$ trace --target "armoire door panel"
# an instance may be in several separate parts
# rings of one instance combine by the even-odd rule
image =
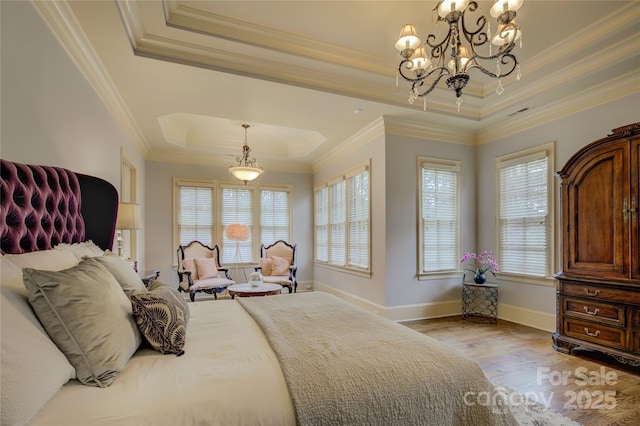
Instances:
[[[640,280],[640,189],[640,139],[636,138],[631,144],[630,182],[631,182],[629,207],[630,211],[628,215],[630,230],[631,258],[630,262],[631,274],[632,279]]]
[[[628,246],[627,238],[619,232],[624,225],[624,217],[623,206],[629,190],[628,179],[623,178],[628,167],[626,163],[628,143],[608,145],[571,175],[567,189],[568,207],[569,258],[567,272],[588,273],[600,272],[610,277],[628,277],[628,257],[624,248]]]

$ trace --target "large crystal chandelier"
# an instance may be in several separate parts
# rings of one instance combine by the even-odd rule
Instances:
[[[442,41],[438,42],[438,36],[430,33],[423,44],[412,23],[404,25],[395,46],[403,58],[399,65],[398,74],[411,83],[409,101],[411,105],[419,97],[424,98],[424,107],[426,111],[426,97],[436,86],[442,78],[446,77],[446,85],[456,92],[458,112],[462,103],[462,91],[470,79],[468,72],[474,68],[498,80],[496,91],[500,95],[504,90],[500,79],[509,75],[517,68],[517,79],[520,80],[520,68],[517,60],[512,51],[517,40],[521,40],[522,31],[515,22],[516,12],[522,5],[524,0],[497,0],[490,11],[491,16],[496,17],[498,25],[493,38],[489,21],[478,9],[477,1],[470,0],[440,0],[432,12],[437,15],[436,24],[444,20],[449,26],[448,32]]]

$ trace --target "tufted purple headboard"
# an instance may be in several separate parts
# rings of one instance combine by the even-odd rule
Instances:
[[[118,198],[116,189],[107,181],[91,176],[79,174],[63,168],[22,164],[0,159],[1,164],[0,243],[0,250],[3,254],[8,253],[16,254],[49,249],[60,243],[72,243],[91,240],[103,249],[111,249],[114,237]]]

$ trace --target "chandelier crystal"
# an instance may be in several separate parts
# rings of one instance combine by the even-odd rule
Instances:
[[[517,71],[517,81],[521,77],[519,63],[512,52],[518,39],[522,47],[522,31],[515,22],[516,12],[522,5],[525,0],[497,0],[489,12],[497,21],[498,26],[495,34],[492,38],[490,23],[482,13],[476,1],[470,0],[440,0],[432,11],[437,15],[436,23],[445,22],[449,27],[447,34],[439,43],[436,34],[429,34],[423,44],[412,23],[403,26],[395,46],[402,56],[397,72],[405,80],[411,83],[408,102],[412,105],[418,97],[424,98],[424,107],[426,111],[426,96],[434,89],[441,79],[446,77],[446,85],[456,93],[458,112],[462,103],[462,92],[470,79],[469,70],[476,69],[491,77],[498,79],[496,93],[501,94],[504,90],[500,79]],[[492,44],[497,46],[497,52],[493,52]],[[490,65],[495,60],[495,66]]]
[[[247,184],[248,181],[252,181],[261,175],[264,170],[260,167],[257,166],[257,160],[254,158],[250,158],[251,149],[247,144],[247,129],[251,126],[247,124],[242,125],[245,131],[244,138],[243,152],[242,156],[236,157],[237,165],[233,165],[229,167],[229,171],[233,176]]]

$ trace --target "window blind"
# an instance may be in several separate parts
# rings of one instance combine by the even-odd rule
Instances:
[[[348,201],[348,266],[363,269],[368,269],[369,263],[369,172],[366,170],[347,178],[348,194],[347,203]]]
[[[315,260],[323,262],[328,262],[329,258],[328,252],[329,248],[328,217],[328,188],[324,187],[315,191]]]
[[[329,185],[329,236],[330,240],[329,261],[332,264],[344,266],[346,264],[345,260],[346,256],[346,181],[342,180]]]
[[[550,227],[548,199],[548,160],[545,153],[526,157],[519,163],[512,161],[499,164],[499,237],[500,267],[502,272],[543,277],[548,276],[550,253]]]
[[[421,168],[421,216],[422,248],[421,271],[426,272],[455,271],[459,269],[459,201],[458,180],[459,168],[454,166],[424,162]]]
[[[260,214],[261,236],[260,242],[268,246],[278,240],[290,241],[289,228],[290,230],[289,217],[289,191],[263,190],[260,191],[260,199],[261,205]]]
[[[221,202],[221,223],[223,231],[221,253],[221,263],[231,263],[254,262],[252,249],[253,243],[253,189],[241,187],[222,187]],[[227,238],[226,231],[227,226],[233,223],[237,223],[247,225],[249,229],[249,235],[247,239],[243,241],[234,241]]]
[[[214,221],[213,188],[209,187],[183,186],[178,186],[178,206],[177,217],[178,231],[177,229],[179,244],[182,245],[187,244],[192,241],[197,240],[207,245],[212,246],[214,227]]]

